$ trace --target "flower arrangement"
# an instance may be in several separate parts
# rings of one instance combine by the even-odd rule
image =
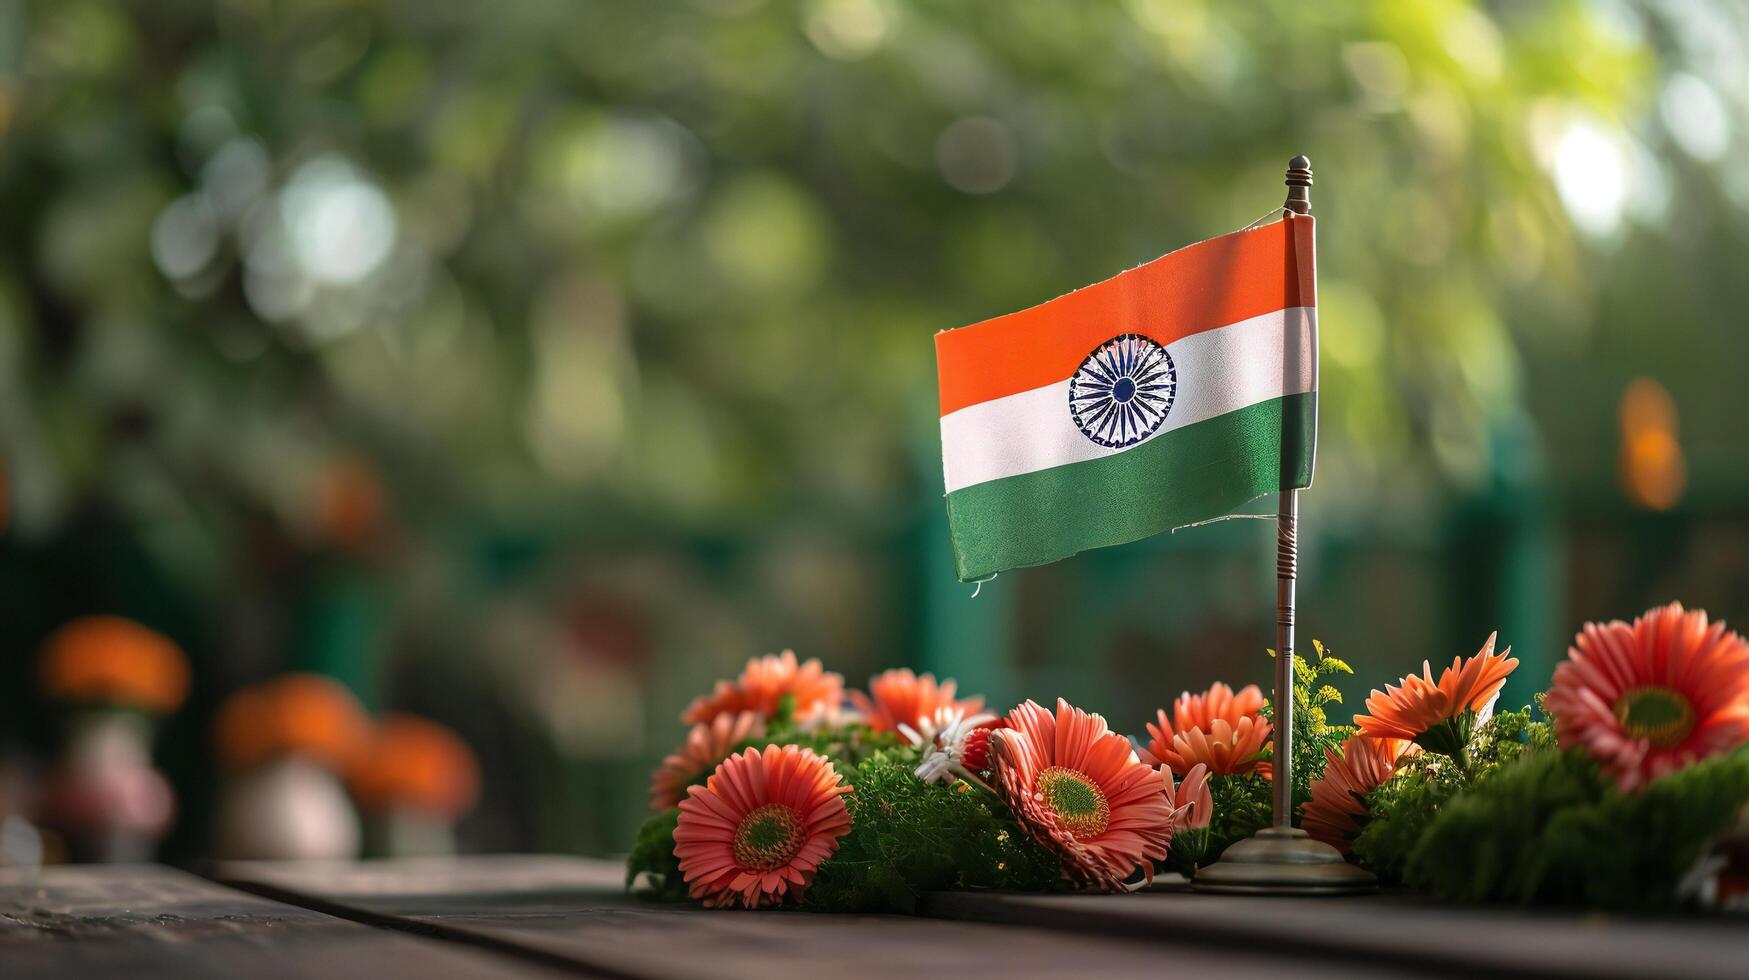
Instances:
[[[682,713],[691,729],[651,776],[649,818],[628,863],[628,885],[642,880],[657,894],[723,908],[792,905],[821,910],[910,910],[924,891],[946,888],[1122,891],[1142,886],[1163,869],[1188,872],[1227,843],[1269,822],[1269,707],[1255,685],[1236,692],[1224,684],[1179,698],[1171,717],[1161,711],[1146,750],[1111,728],[1104,718],[1059,699],[1050,707],[1028,700],[1002,715],[983,711],[984,698],[960,695],[955,682],[899,668],[875,675],[864,690],[846,690],[841,676],[787,651],[753,659],[737,679],[721,681]],[[1308,683],[1332,669],[1332,660],[1303,672]],[[1239,801],[1226,822],[1218,796]],[[1299,694],[1309,704],[1323,704],[1309,689]],[[1322,712],[1308,710],[1304,717],[1323,724]]]
[[[719,907],[910,911],[925,891],[954,888],[1129,891],[1167,870],[1188,874],[1270,822],[1274,710],[1260,689],[1216,683],[1157,712],[1136,741],[1111,730],[1105,719],[1059,699],[1052,708],[1028,700],[998,717],[950,681],[896,669],[873,677],[866,691],[845,691],[842,677],[789,652],[750,660],[744,673],[693,702],[682,718],[694,727],[651,778],[651,816],[628,862],[627,886],[642,882],[655,894]],[[1353,671],[1314,640],[1314,655],[1295,661],[1293,798],[1301,827],[1383,878],[1452,899],[1660,908],[1689,895],[1725,894],[1704,882],[1713,841],[1749,823],[1749,640],[1674,603],[1627,623],[1585,625],[1537,705],[1497,711],[1500,693],[1519,662],[1492,637],[1436,675],[1430,665],[1372,692],[1350,726],[1328,717],[1343,698],[1329,680]]]

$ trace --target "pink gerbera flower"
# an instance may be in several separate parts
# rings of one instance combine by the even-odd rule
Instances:
[[[659,811],[675,807],[684,796],[686,787],[721,763],[738,744],[763,737],[765,730],[764,718],[754,711],[719,715],[710,722],[696,725],[690,730],[681,746],[665,758],[652,775],[650,787],[651,809]]]
[[[1474,724],[1490,716],[1495,698],[1519,661],[1510,658],[1510,647],[1495,655],[1496,633],[1491,633],[1481,650],[1468,660],[1456,658],[1435,683],[1428,663],[1424,662],[1423,676],[1410,674],[1401,679],[1400,686],[1387,685],[1386,691],[1374,690],[1365,702],[1366,714],[1354,716],[1360,734],[1375,738],[1391,738],[1411,740],[1425,748],[1461,759]]]
[[[1176,810],[1174,821],[1174,833],[1209,827],[1213,813],[1213,803],[1208,781],[1210,773],[1205,765],[1197,763],[1175,787],[1171,787],[1171,776],[1167,774],[1167,780]]]
[[[989,736],[998,790],[1020,823],[1034,838],[1060,856],[1066,876],[1087,886],[1120,891],[1126,878],[1140,865],[1151,876],[1151,861],[1164,859],[1171,839],[1175,806],[1167,791],[1169,777],[1139,760],[1126,737],[1111,732],[1101,716],[1080,711],[1059,698],[1055,715],[1031,700],[1014,709],[1006,719],[1008,727]]]
[[[1620,621],[1586,624],[1556,672],[1544,708],[1552,717],[1560,746],[1585,748],[1625,793],[1639,788],[1647,782],[1709,756],[1731,751],[1749,740],[1749,642],[1720,622],[1709,623],[1705,610],[1686,612],[1679,603],[1673,603],[1640,616],[1631,626]]]
[[[1376,739],[1357,734],[1348,737],[1335,749],[1325,749],[1326,767],[1323,776],[1311,783],[1311,799],[1301,808],[1302,827],[1311,837],[1334,847],[1346,855],[1369,816],[1365,796],[1391,776],[1400,760],[1421,751],[1414,743],[1395,738]]]
[[[851,820],[843,796],[850,792],[829,760],[813,751],[790,745],[771,745],[762,750],[748,749],[723,761],[703,786],[690,786],[680,808],[674,851],[691,896],[710,907],[775,905],[798,898],[812,881],[821,862],[837,851],[839,840],[851,830]]]
[[[1161,769],[1174,805],[1173,830],[1168,860],[1173,868],[1187,875],[1193,875],[1206,856],[1210,840],[1209,826],[1214,812],[1207,765],[1197,764],[1174,787],[1170,769]]]
[[[707,723],[720,715],[752,710],[767,720],[773,718],[786,696],[793,700],[796,721],[806,721],[837,709],[843,699],[843,677],[837,673],[825,671],[818,658],[799,663],[793,651],[785,650],[779,655],[769,655],[751,659],[736,682],[718,681],[712,693],[695,699],[683,713],[680,720],[689,724]]]
[[[873,732],[897,731],[902,726],[916,727],[933,718],[940,708],[957,708],[967,715],[976,715],[983,707],[982,697],[955,700],[957,684],[952,678],[938,683],[932,674],[917,675],[907,667],[886,671],[871,678],[868,695],[853,690],[848,695]]]
[[[1250,685],[1236,693],[1227,685],[1216,681],[1205,694],[1182,693],[1175,702],[1171,719],[1164,710],[1157,711],[1156,722],[1147,724],[1150,739],[1143,758],[1157,765],[1169,766],[1175,775],[1182,777],[1200,763],[1212,773],[1221,775],[1270,774],[1270,763],[1260,758],[1272,732],[1272,725],[1261,713],[1265,700],[1257,685]]]

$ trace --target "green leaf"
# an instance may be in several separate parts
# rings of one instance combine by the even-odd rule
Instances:
[[[626,887],[631,890],[637,883],[640,875],[647,875],[646,882],[650,887],[649,897],[667,899],[684,899],[687,895],[687,887],[679,869],[679,862],[674,853],[673,835],[676,828],[680,811],[675,807],[649,818],[640,826],[634,846],[627,862]]]

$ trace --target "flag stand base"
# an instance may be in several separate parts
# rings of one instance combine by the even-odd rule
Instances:
[[[1371,892],[1377,889],[1376,876],[1347,862],[1335,848],[1311,838],[1298,828],[1268,827],[1226,849],[1218,862],[1198,870],[1192,882],[1194,891],[1213,893],[1279,895],[1333,895]]]

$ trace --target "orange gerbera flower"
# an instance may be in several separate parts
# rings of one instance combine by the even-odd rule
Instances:
[[[1240,717],[1235,725],[1224,718],[1213,718],[1208,729],[1193,726],[1167,738],[1171,729],[1162,710],[1158,715],[1158,725],[1151,723],[1146,727],[1151,736],[1145,754],[1151,764],[1167,767],[1175,774],[1188,774],[1197,765],[1204,765],[1210,773],[1220,775],[1244,775],[1254,773],[1271,779],[1271,763],[1261,757],[1268,744],[1272,729],[1271,723],[1259,717]]]
[[[189,668],[182,652],[170,639],[134,621],[117,616],[99,615],[78,618],[61,627],[47,639],[42,652],[41,677],[45,691],[52,697],[77,702],[109,704],[157,713],[171,712],[182,704],[189,686]]]
[[[1055,714],[1030,700],[1011,711],[1006,720],[1008,727],[989,736],[999,792],[1023,827],[1038,841],[1059,855],[1066,877],[1086,885],[1116,892],[1139,865],[1151,878],[1153,861],[1164,860],[1172,837],[1175,807],[1167,789],[1169,776],[1139,760],[1126,737],[1111,732],[1102,716],[1081,711],[1059,698]]]
[[[750,659],[737,682],[718,681],[712,693],[695,699],[683,713],[680,720],[689,724],[706,723],[723,714],[754,711],[766,719],[774,718],[785,696],[793,699],[795,720],[802,721],[836,710],[843,700],[843,677],[837,673],[825,671],[818,658],[799,663],[793,651],[786,650],[779,654]]]
[[[1154,764],[1170,766],[1174,774],[1183,778],[1196,764],[1204,764],[1213,774],[1232,775],[1258,772],[1268,777],[1271,764],[1257,757],[1268,743],[1273,726],[1261,713],[1265,700],[1257,685],[1249,685],[1236,693],[1227,685],[1217,681],[1204,694],[1181,693],[1175,703],[1170,721],[1165,710],[1157,711],[1156,722],[1146,725],[1151,738],[1143,757]],[[1201,737],[1189,737],[1192,732],[1201,732]]]
[[[452,730],[435,722],[409,714],[392,714],[383,719],[349,775],[354,794],[362,808],[375,811],[403,806],[453,820],[468,812],[477,800],[480,780],[479,768],[471,748]]]
[[[851,820],[843,796],[850,792],[829,760],[815,752],[792,745],[771,745],[762,750],[748,749],[723,761],[703,786],[691,786],[681,802],[674,851],[691,896],[710,907],[775,905],[798,898],[811,882],[821,862],[837,850],[839,840],[851,830]]]
[[[1206,693],[1198,694],[1184,692],[1175,700],[1173,723],[1176,730],[1181,731],[1192,727],[1210,730],[1214,719],[1223,719],[1236,726],[1241,719],[1248,717],[1261,720],[1265,698],[1257,684],[1249,685],[1235,693],[1229,686],[1221,682],[1214,682]]]
[[[764,718],[756,712],[740,712],[735,714],[721,714],[708,723],[695,725],[677,750],[665,757],[659,767],[653,772],[650,785],[651,809],[659,811],[677,806],[685,794],[686,787],[706,773],[715,769],[738,744],[765,736]]]
[[[1644,613],[1631,626],[1620,621],[1586,624],[1556,672],[1544,708],[1552,717],[1560,746],[1585,748],[1625,793],[1705,757],[1731,751],[1749,740],[1749,642],[1720,622],[1709,623],[1705,610],[1686,612],[1678,602]]]
[[[915,675],[908,667],[886,671],[871,678],[868,695],[853,690],[848,694],[852,702],[872,730],[878,732],[897,731],[900,725],[916,727],[935,716],[937,708],[958,707],[965,715],[975,715],[983,708],[982,697],[955,700],[957,683],[951,679],[937,683],[932,674]]]
[[[1301,808],[1302,828],[1313,838],[1328,844],[1347,854],[1353,840],[1363,828],[1370,815],[1364,797],[1392,775],[1399,760],[1421,751],[1414,743],[1394,738],[1377,739],[1358,734],[1347,737],[1336,749],[1325,749],[1326,767],[1323,776],[1311,783],[1311,799]]]
[[[1401,679],[1400,686],[1388,686],[1384,692],[1375,689],[1364,703],[1368,713],[1354,716],[1360,733],[1373,738],[1408,739],[1428,749],[1461,759],[1475,722],[1491,715],[1493,703],[1518,661],[1510,658],[1510,647],[1498,654],[1493,653],[1497,633],[1491,633],[1481,650],[1467,661],[1457,657],[1435,683],[1428,662],[1421,677],[1411,674]]]

